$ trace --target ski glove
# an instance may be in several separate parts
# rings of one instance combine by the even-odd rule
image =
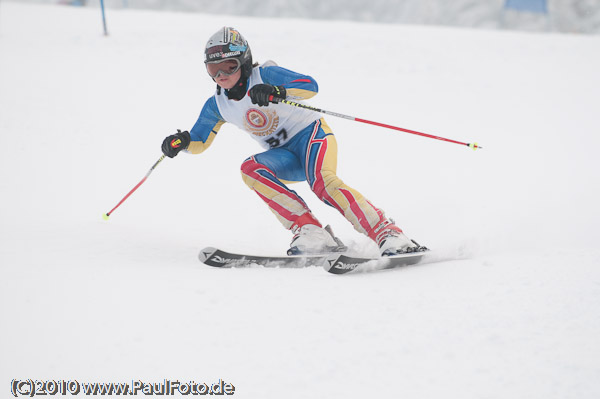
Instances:
[[[286,99],[286,89],[282,86],[274,86],[267,84],[258,84],[249,89],[249,95],[253,104],[257,104],[260,106],[268,106],[270,102],[279,102],[274,99]]]
[[[162,152],[167,156],[171,158],[175,157],[181,150],[186,149],[189,145],[191,140],[189,132],[187,131],[182,132],[182,131],[178,129],[178,133],[169,136],[165,138],[162,144]]]

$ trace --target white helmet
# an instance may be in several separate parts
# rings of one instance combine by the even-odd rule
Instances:
[[[206,45],[205,50],[205,64],[208,70],[209,64],[217,64],[227,60],[237,60],[238,64],[238,68],[242,68],[242,79],[246,79],[250,76],[252,69],[252,55],[248,43],[240,33],[235,29],[231,27],[224,27],[211,36]]]

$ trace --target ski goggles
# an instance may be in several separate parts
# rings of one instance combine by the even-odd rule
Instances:
[[[213,62],[206,63],[207,72],[212,78],[216,78],[220,75],[229,76],[235,73],[240,69],[241,65],[240,61],[236,58],[227,59]]]

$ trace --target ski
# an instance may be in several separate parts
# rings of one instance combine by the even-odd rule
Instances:
[[[334,274],[345,274],[355,271],[369,271],[389,269],[401,266],[411,265],[419,263],[427,253],[431,252],[426,250],[424,251],[414,252],[391,256],[379,257],[357,257],[335,254],[327,256],[326,261],[323,266],[327,272]]]
[[[199,260],[205,264],[210,266],[222,268],[259,266],[268,267],[297,268],[301,268],[311,266],[321,266],[327,258],[328,254],[310,255],[274,256],[260,256],[227,252],[213,247],[206,247],[199,252]]]
[[[200,261],[209,266],[223,268],[260,266],[272,268],[302,268],[312,266],[321,266],[331,274],[344,274],[356,271],[371,271],[387,269],[419,263],[430,251],[429,250],[384,257],[357,257],[334,253],[310,255],[275,256],[262,256],[227,252],[213,247],[206,247],[200,251],[198,256]]]

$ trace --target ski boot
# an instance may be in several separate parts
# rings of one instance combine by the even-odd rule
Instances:
[[[335,237],[331,228],[328,224],[324,229],[313,216],[309,214],[304,214],[292,227],[292,231],[294,232],[294,236],[287,253],[289,255],[318,254],[336,252],[342,252],[348,248],[343,244],[339,238]]]
[[[425,247],[420,245],[415,241],[408,238],[399,227],[396,226],[393,221],[389,219],[384,219],[379,225],[374,228],[369,236],[376,241],[380,250],[381,256],[390,256],[415,252],[423,252],[429,250]]]

